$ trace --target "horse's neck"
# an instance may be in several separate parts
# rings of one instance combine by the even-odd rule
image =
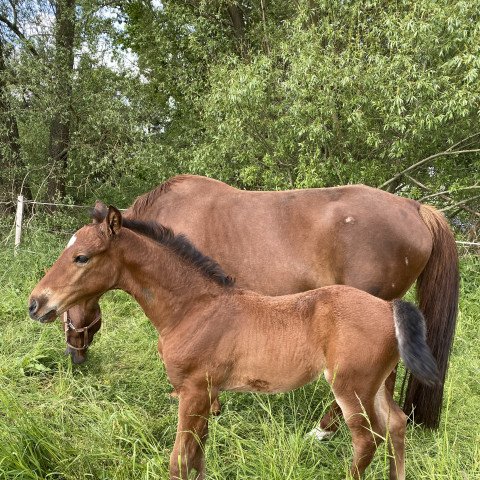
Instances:
[[[199,298],[216,292],[220,287],[187,262],[166,247],[126,230],[119,245],[121,250],[122,266],[118,287],[132,295],[160,333],[178,323]]]

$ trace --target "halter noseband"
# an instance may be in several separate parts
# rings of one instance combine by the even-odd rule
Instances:
[[[78,351],[87,349],[89,347],[88,336],[88,329],[94,326],[98,322],[102,319],[101,312],[97,313],[93,321],[87,326],[80,328],[76,328],[71,321],[68,314],[67,310],[63,315],[63,319],[65,335],[65,339],[67,346],[73,349]],[[68,340],[68,331],[73,331],[77,333],[83,333],[83,347],[76,347],[70,344]]]

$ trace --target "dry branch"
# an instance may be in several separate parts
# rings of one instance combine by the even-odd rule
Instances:
[[[452,193],[448,190],[444,190],[445,191],[430,194],[423,197],[418,200],[419,202],[423,202],[424,200]],[[456,191],[461,191],[473,189],[480,189],[480,185],[472,185],[474,186],[469,186],[458,188],[457,187]],[[411,179],[412,181],[412,177],[407,176],[407,178]]]
[[[480,212],[474,210],[467,206],[463,204],[457,204],[453,206],[465,211],[475,216],[480,217]],[[432,191],[428,187],[409,175],[405,175],[406,178],[419,187],[427,192]],[[443,199],[450,203],[455,201],[452,198],[442,192],[431,195],[431,197],[438,196]],[[422,199],[428,198],[428,196]]]
[[[449,206],[445,207],[439,210],[444,212],[461,206],[474,200],[480,198],[480,195],[476,195],[476,196],[468,198]]]
[[[437,153],[427,157],[423,159],[408,167],[402,171],[398,173],[377,188],[383,189],[393,182],[397,180],[404,175],[417,169],[421,166],[434,159],[442,156],[451,155],[456,155],[468,153],[476,153],[480,152],[480,148],[474,149],[457,150],[455,151],[451,150],[453,146],[448,149],[442,152]],[[467,137],[456,145],[465,141],[472,137],[474,135]]]

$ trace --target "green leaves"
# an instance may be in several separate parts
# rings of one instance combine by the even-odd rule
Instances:
[[[479,183],[476,152],[432,157],[469,137],[457,147],[471,151],[480,145],[477,133],[480,107],[480,2],[410,1],[384,4],[378,0],[331,3],[322,1],[278,2],[181,1],[149,2],[130,0],[113,9],[92,0],[82,0],[77,11],[74,75],[72,81],[72,111],[71,136],[66,178],[66,194],[80,204],[101,196],[126,205],[137,195],[177,172],[210,175],[243,188],[273,189],[360,183],[379,186],[423,158],[433,157],[410,173],[429,190],[423,191],[405,175],[388,184],[391,190],[418,197],[455,185],[466,186]],[[18,122],[21,150],[26,168],[16,170],[17,185],[28,171],[34,195],[44,196],[42,186],[50,168],[46,160],[51,116],[61,99],[56,99],[48,74],[48,57],[54,47],[46,41],[40,61],[33,62],[27,54],[10,58],[9,71],[17,73],[16,84],[9,92],[11,110]],[[468,198],[467,190],[455,189],[456,201]],[[19,43],[20,52],[29,52]]]

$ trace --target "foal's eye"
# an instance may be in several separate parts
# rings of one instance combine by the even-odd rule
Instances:
[[[89,259],[90,258],[84,255],[80,255],[76,257],[75,258],[74,262],[78,264],[84,264],[88,262]]]

